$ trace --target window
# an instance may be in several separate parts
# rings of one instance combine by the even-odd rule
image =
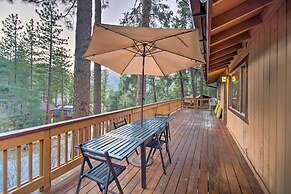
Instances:
[[[221,95],[221,84],[219,81],[217,84],[217,97],[220,101]]]
[[[234,110],[238,113],[244,117],[247,117],[247,63],[245,59],[238,68],[234,71],[232,73],[230,77],[230,108]]]

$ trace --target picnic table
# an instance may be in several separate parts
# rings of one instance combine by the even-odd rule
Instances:
[[[86,151],[86,150],[92,153],[95,151],[107,151],[110,157],[118,160],[122,160],[139,146],[140,146],[141,156],[141,184],[143,189],[147,188],[146,187],[146,144],[152,139],[153,135],[159,134],[160,130],[164,127],[174,118],[167,117],[162,118],[153,116],[152,117],[144,118],[143,121],[143,126],[141,126],[141,120],[136,121],[109,132],[103,135],[88,141],[84,143],[82,148]]]

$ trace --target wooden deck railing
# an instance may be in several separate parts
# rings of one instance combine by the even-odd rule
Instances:
[[[193,98],[187,97],[183,99],[183,107],[186,108],[190,108],[207,109],[209,106],[209,98]]]
[[[140,119],[140,107],[135,107],[107,113],[89,116],[62,122],[34,127],[6,133],[0,134],[0,166],[2,165],[0,172],[0,176],[2,180],[0,184],[0,193],[28,193],[40,188],[44,190],[50,187],[51,181],[77,166],[81,163],[81,159],[79,151],[74,148],[76,144],[83,142],[103,134],[113,129],[113,122],[125,118],[130,122]],[[184,106],[189,99],[175,99],[167,101],[146,105],[144,108],[144,117],[152,116],[156,113],[170,113]],[[193,98],[192,101],[203,102]],[[201,107],[204,103],[200,103]]]

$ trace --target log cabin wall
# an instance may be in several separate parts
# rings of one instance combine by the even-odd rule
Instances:
[[[249,54],[248,59],[248,121],[246,122],[241,119],[229,109],[227,112],[227,126],[255,173],[265,191],[274,194],[286,194],[291,193],[291,0],[286,0],[275,12],[267,19],[253,31],[247,45],[247,49]],[[221,94],[223,94],[223,87],[221,87]]]

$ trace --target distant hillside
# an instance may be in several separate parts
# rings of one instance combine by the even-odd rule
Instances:
[[[106,68],[107,69],[109,73],[108,80],[108,89],[113,89],[111,90],[117,91],[118,89],[119,84],[120,80],[120,76],[119,74],[115,72],[110,69]],[[94,85],[94,78],[92,75],[90,78],[90,86],[93,87]]]
[[[113,90],[116,91],[118,90],[118,86],[120,81],[120,75],[117,73],[109,69],[108,68],[109,73],[108,82],[108,88]]]

